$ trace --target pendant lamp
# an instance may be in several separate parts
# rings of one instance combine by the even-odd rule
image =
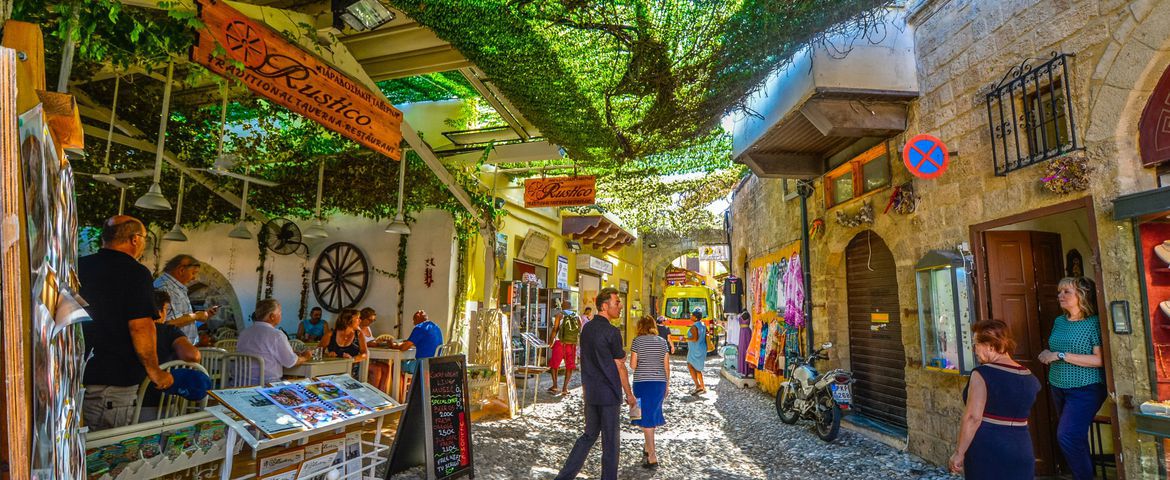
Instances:
[[[118,215],[120,216],[124,214],[124,209],[127,187],[124,186],[120,188]]]
[[[247,204],[249,182],[244,179],[241,204],[240,217],[239,221],[233,230],[227,235],[232,238],[247,239],[251,239],[252,237],[245,219]]]
[[[321,216],[321,205],[323,190],[324,166],[324,161],[322,161],[319,166],[317,192],[315,212],[315,222],[301,234],[303,238],[316,239],[327,238],[328,234],[324,227]]]
[[[407,161],[405,157],[400,160],[398,198],[397,207],[397,211],[393,221],[389,224],[385,230],[386,233],[392,233],[402,235],[409,235],[411,230],[404,220],[403,203],[405,170]]]
[[[171,210],[171,205],[162,194],[161,190],[160,181],[166,132],[168,120],[172,88],[173,70],[173,62],[168,62],[167,75],[162,99],[163,105],[156,151],[156,158],[153,181],[147,192],[135,202],[135,207],[154,210]]]
[[[172,229],[162,237],[165,240],[184,242],[188,240],[188,239],[181,227],[181,217],[185,180],[184,176],[180,171],[180,177],[179,190],[177,200],[175,222]]]

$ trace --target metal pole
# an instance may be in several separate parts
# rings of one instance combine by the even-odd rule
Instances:
[[[812,320],[812,290],[810,248],[810,227],[808,217],[808,206],[807,199],[812,196],[813,192],[812,182],[808,180],[799,180],[798,185],[798,192],[800,196],[801,218],[801,265],[803,269],[804,304],[804,316],[806,331],[807,354],[814,351],[814,332]]]

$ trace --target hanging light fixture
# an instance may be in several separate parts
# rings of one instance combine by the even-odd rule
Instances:
[[[399,161],[400,163],[397,211],[393,221],[389,224],[385,230],[386,233],[392,233],[402,235],[409,235],[411,230],[404,220],[403,204],[404,190],[404,181],[406,165],[406,157]]]
[[[119,217],[124,214],[124,209],[127,186],[121,186],[120,189],[119,203],[118,212]]]
[[[232,238],[247,239],[251,239],[252,237],[245,219],[247,204],[248,192],[249,184],[248,180],[244,180],[239,221],[233,230],[227,235]]]
[[[156,158],[153,181],[147,192],[135,202],[135,207],[154,210],[171,210],[171,205],[161,193],[160,181],[166,132],[168,120],[172,88],[173,70],[173,62],[168,62],[166,81],[163,94],[163,105],[156,151]]]
[[[324,161],[321,161],[319,166],[317,192],[315,212],[315,222],[301,234],[303,238],[316,239],[327,238],[328,234],[324,227],[321,216],[321,206],[323,190],[324,166]]]
[[[162,237],[165,240],[184,242],[188,240],[188,239],[181,227],[181,217],[185,180],[184,175],[180,171],[180,179],[179,190],[177,200],[175,221],[172,229]]]

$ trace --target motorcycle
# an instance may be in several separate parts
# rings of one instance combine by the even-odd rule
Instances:
[[[793,354],[788,370],[787,381],[783,382],[777,392],[775,401],[776,409],[781,421],[787,424],[795,424],[800,418],[814,420],[814,431],[821,440],[831,443],[839,434],[842,411],[851,411],[853,378],[852,373],[839,368],[819,375],[813,364],[816,360],[827,360],[828,356],[824,352],[833,346],[831,342],[825,342],[805,360],[801,360],[798,355]]]

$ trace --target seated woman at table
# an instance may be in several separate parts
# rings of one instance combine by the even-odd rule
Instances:
[[[387,388],[383,383],[389,379],[389,364],[383,360],[375,360],[371,359],[369,363],[369,383],[383,390]],[[361,334],[370,348],[377,345],[374,343],[375,337],[372,332],[371,326],[376,320],[376,310],[370,307],[365,307],[360,312],[360,320],[359,322]]]
[[[353,375],[357,379],[359,364],[369,356],[365,339],[361,334],[358,311],[353,309],[343,309],[334,321],[333,329],[325,334],[321,342],[325,349],[325,355],[329,357],[342,358],[352,358],[354,363]]]

